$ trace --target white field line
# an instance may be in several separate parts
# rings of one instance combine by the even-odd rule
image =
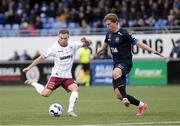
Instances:
[[[180,121],[164,121],[162,122],[142,122],[128,123],[116,123],[112,124],[114,123],[110,124],[96,124],[82,125],[73,125],[76,126],[126,126],[124,125],[128,126],[131,125],[129,126],[135,125],[139,125],[137,126],[141,125],[145,125],[152,126],[150,125],[160,126],[164,126],[162,125],[169,126],[180,126]]]
[[[126,126],[131,125],[147,125],[152,126],[150,125],[160,126],[164,126],[162,125],[169,126],[180,126],[180,121],[165,121],[161,122],[142,122],[128,123],[118,123],[104,124],[94,124],[80,125],[62,125],[65,126],[121,126],[128,125]],[[0,125],[1,126],[61,126],[59,125]]]

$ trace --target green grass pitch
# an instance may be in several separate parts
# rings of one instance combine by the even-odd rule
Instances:
[[[74,111],[78,114],[77,118],[68,117],[66,114],[69,97],[70,93],[66,93],[62,88],[56,89],[50,97],[42,97],[35,91],[33,87],[25,86],[0,86],[0,125],[84,125],[88,126],[121,125],[171,125],[180,125],[180,86],[127,86],[127,92],[133,95],[137,98],[141,99],[149,104],[149,108],[146,112],[145,115],[140,117],[135,115],[137,111],[137,108],[131,105],[130,108],[126,108],[121,102],[115,99],[113,90],[111,86],[80,87],[80,93],[77,105]],[[48,113],[48,109],[49,105],[56,102],[60,103],[64,107],[64,112],[62,116],[58,117],[51,117]]]

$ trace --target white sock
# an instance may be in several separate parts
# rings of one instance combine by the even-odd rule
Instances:
[[[34,82],[31,84],[34,88],[35,87],[36,90],[40,95],[41,93],[44,89],[44,86],[43,85],[36,82]]]
[[[141,107],[145,104],[141,101],[140,100],[139,107]]]
[[[69,104],[68,111],[69,112],[73,111],[74,109],[75,104],[78,98],[78,92],[77,91],[73,91],[70,96],[69,100]]]

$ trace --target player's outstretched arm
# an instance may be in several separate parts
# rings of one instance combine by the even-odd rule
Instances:
[[[42,56],[40,56],[34,60],[29,66],[25,67],[22,71],[24,72],[28,72],[31,68],[35,66],[41,62],[42,62],[43,59]]]
[[[105,42],[102,46],[97,49],[97,55],[99,55],[103,54],[106,49],[107,49],[108,46]]]
[[[81,40],[81,42],[84,44],[82,45],[87,47],[91,45],[93,43],[89,40],[88,40],[84,37],[82,37]]]
[[[147,45],[141,42],[138,42],[137,45],[138,47],[148,51],[152,53],[160,56],[160,57],[164,57],[162,54],[157,51],[154,50]]]

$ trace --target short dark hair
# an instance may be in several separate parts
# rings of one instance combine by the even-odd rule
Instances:
[[[61,30],[60,29],[59,34],[69,34],[69,31],[65,29]]]
[[[114,23],[117,22],[118,22],[118,16],[114,13],[109,13],[104,17],[104,21],[109,20]]]

